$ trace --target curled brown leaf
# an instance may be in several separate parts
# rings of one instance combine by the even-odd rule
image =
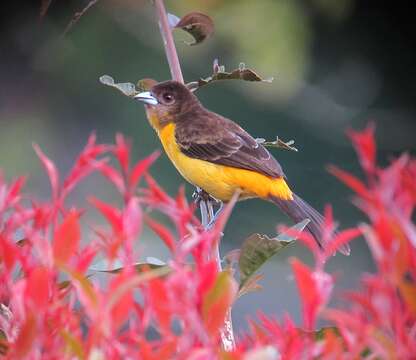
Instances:
[[[138,91],[147,91],[151,89],[154,85],[158,83],[156,80],[149,78],[145,78],[140,80],[137,82],[137,87]]]
[[[203,41],[210,36],[211,36],[214,31],[214,25],[213,21],[209,16],[199,12],[191,12],[180,19],[180,21],[176,24],[175,28],[179,28],[191,34],[196,41],[186,44],[191,45],[195,45]]]

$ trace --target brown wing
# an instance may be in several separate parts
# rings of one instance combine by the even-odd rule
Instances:
[[[196,113],[192,112],[192,117],[183,117],[177,122],[175,134],[178,143],[182,152],[191,157],[222,165],[230,166],[259,172],[270,177],[284,177],[283,171],[280,165],[274,157],[270,154],[266,148],[259,144],[244,130],[232,121],[214,113],[202,109]]]

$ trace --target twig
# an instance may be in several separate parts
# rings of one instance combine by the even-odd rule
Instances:
[[[165,51],[171,73],[172,78],[177,81],[184,83],[183,77],[178,56],[173,38],[172,31],[169,24],[166,11],[163,0],[154,0],[157,18],[158,18],[160,31],[164,44]],[[221,338],[224,350],[227,351],[231,351],[235,348],[235,344],[232,321],[230,308],[227,314],[223,327],[221,330]],[[200,208],[202,225],[207,229],[214,218],[213,201],[209,198],[202,197],[199,202]],[[217,265],[218,271],[222,271],[221,261],[219,249],[219,241],[216,241],[212,254]],[[201,192],[201,189],[197,188],[197,192]]]
[[[168,21],[167,14],[164,4],[163,0],[155,0],[155,5],[157,16],[159,20],[159,24],[160,30],[164,44],[165,50],[169,65],[170,71],[171,71],[172,79],[180,82],[184,84],[184,81],[176,49],[173,38],[172,32]]]
[[[90,8],[96,4],[99,0],[92,0],[80,11],[75,13],[73,17],[68,24],[63,33],[63,36],[65,36],[79,20]]]

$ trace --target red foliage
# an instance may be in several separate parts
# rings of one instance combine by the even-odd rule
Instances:
[[[114,145],[97,144],[93,134],[63,182],[54,163],[35,145],[36,151],[50,179],[52,194],[50,201],[42,202],[21,193],[26,179],[20,178],[8,184],[0,175],[0,354],[9,359],[74,359],[102,358],[179,359],[272,359],[280,355],[282,359],[320,358],[325,359],[358,357],[404,359],[416,353],[416,228],[412,220],[416,199],[416,160],[404,155],[383,169],[377,166],[373,126],[362,132],[349,132],[366,176],[365,182],[335,167],[330,170],[356,193],[355,204],[368,216],[368,223],[338,233],[329,207],[326,212],[326,221],[323,231],[325,250],[321,251],[307,233],[300,234],[300,240],[314,253],[315,265],[311,267],[294,258],[291,263],[300,296],[304,323],[298,328],[288,315],[280,321],[259,314],[258,320],[250,322],[250,333],[241,337],[234,350],[226,353],[221,348],[221,329],[228,310],[236,299],[238,286],[230,272],[220,272],[211,255],[232,207],[227,208],[224,215],[210,231],[204,231],[194,213],[194,206],[187,203],[182,189],[175,198],[170,197],[147,172],[157,153],[131,166],[130,144],[119,134]],[[359,235],[364,235],[378,269],[374,274],[362,274],[361,289],[345,293],[346,306],[337,308],[327,307],[336,279],[325,270],[325,263],[337,249]],[[68,208],[66,204],[68,196],[84,177],[93,172],[102,173],[122,195],[123,205],[118,207],[91,196],[90,203],[102,215],[108,228],[95,226],[86,243],[79,221],[88,221],[91,209]],[[135,242],[139,240],[143,221],[157,234],[171,252],[171,259],[166,266],[155,268],[150,264],[137,271],[134,260],[138,258]],[[110,276],[108,283],[99,282],[88,270],[98,256],[106,258],[110,264],[115,261],[122,262],[124,268]],[[171,221],[174,228],[168,228],[142,212],[143,207],[164,213]],[[315,334],[319,319],[326,320],[332,327]],[[142,176],[147,180],[147,188],[136,189]],[[110,156],[115,156],[118,167],[109,164]],[[188,263],[190,256],[194,260],[192,266]]]

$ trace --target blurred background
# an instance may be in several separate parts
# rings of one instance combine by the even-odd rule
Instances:
[[[264,77],[274,76],[273,84],[233,81],[216,83],[198,90],[198,96],[207,107],[236,121],[256,137],[294,139],[300,153],[272,150],[284,168],[293,189],[320,210],[330,202],[342,229],[366,220],[350,202],[351,193],[325,170],[326,165],[333,164],[361,176],[355,155],[345,134],[346,128],[361,129],[370,121],[376,123],[379,161],[383,164],[404,151],[415,152],[416,75],[415,71],[416,55],[412,33],[414,22],[406,6],[349,0],[179,0],[165,2],[169,11],[180,17],[191,11],[202,11],[214,19],[216,27],[214,36],[198,46],[188,46],[183,43],[190,40],[187,34],[179,31],[175,35],[185,77],[189,81],[210,75],[214,57],[232,71],[241,61]],[[66,173],[92,131],[96,131],[100,142],[112,142],[117,131],[126,135],[133,141],[136,160],[161,147],[146,120],[142,105],[99,83],[98,78],[107,73],[119,81],[135,82],[145,76],[165,81],[170,76],[151,2],[147,0],[99,0],[66,35],[62,35],[73,14],[86,6],[90,1],[51,1],[47,14],[40,19],[41,1],[2,2],[0,39],[0,166],[7,179],[23,174],[31,176],[26,190],[43,198],[49,197],[49,184],[32,148],[34,141],[55,161],[62,172]],[[260,310],[281,317],[286,311],[299,321],[300,311],[296,289],[290,274],[288,258],[298,256],[309,263],[312,257],[299,245],[294,245],[278,254],[264,269],[264,291],[247,295],[236,303],[233,314],[238,331],[245,328],[245,319]],[[237,205],[227,226],[221,253],[238,247],[254,231],[275,235],[277,223],[290,223],[271,203],[252,200]],[[348,257],[336,255],[327,266],[338,278],[336,294],[346,287],[358,287],[358,273],[372,270],[372,262],[363,238],[351,243],[352,255]],[[83,184],[70,200],[81,206],[88,206],[84,196],[91,193],[113,202],[119,201],[117,195],[103,179],[94,176]],[[175,194],[183,181],[165,156],[161,156],[150,172],[171,194]],[[161,243],[151,232],[146,230],[139,245],[141,257],[152,256],[167,260],[168,254]],[[194,188],[186,184],[189,200]]]

